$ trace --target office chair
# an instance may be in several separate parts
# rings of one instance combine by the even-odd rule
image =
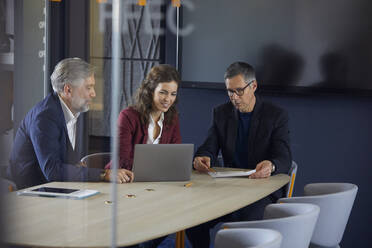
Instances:
[[[230,229],[219,230],[216,236],[215,241],[215,248],[280,248],[281,243],[282,239],[282,235],[278,232],[274,230],[269,229],[247,228],[236,228]]]
[[[318,205],[320,208],[320,213],[311,242],[311,247],[339,247],[339,243],[341,242],[345,229],[357,192],[358,188],[356,185],[347,183],[315,183],[306,185],[304,189],[304,196],[302,197],[282,198],[277,201],[281,203],[309,203]]]
[[[265,208],[263,220],[255,221],[233,222],[223,224],[221,228],[264,228],[273,229],[281,233],[282,237],[282,242],[281,247],[286,248],[308,248],[320,210],[318,206],[311,204],[302,204],[270,204]]]
[[[292,161],[292,164],[288,174],[290,176],[290,180],[286,187],[286,197],[291,197],[293,193],[294,185],[298,167],[297,163],[294,161]],[[216,166],[223,166],[223,159],[221,154],[218,155]],[[215,237],[214,236],[216,233],[216,229],[217,231],[220,227],[220,224],[223,224],[221,223],[219,223],[219,224],[214,227],[212,232],[211,237]]]
[[[107,152],[103,152],[101,153],[94,153],[86,156],[81,159],[81,162],[85,164],[87,167],[92,168],[96,168],[101,169],[109,162],[110,162],[111,157],[111,153]]]
[[[295,180],[297,172],[298,166],[296,162],[294,161],[292,161],[292,164],[288,174],[289,174],[290,178],[290,182],[287,184],[286,189],[286,197],[292,197],[293,192],[294,188]]]

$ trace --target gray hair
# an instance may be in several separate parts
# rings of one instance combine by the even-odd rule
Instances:
[[[244,79],[245,82],[248,83],[254,80],[256,80],[255,72],[253,67],[247,63],[243,62],[235,62],[228,67],[224,75],[224,77],[225,81],[238,75],[242,75]]]
[[[85,79],[93,75],[94,71],[94,67],[80,58],[67,58],[62,60],[56,65],[54,70],[51,76],[51,83],[54,91],[58,93],[63,92],[64,86],[68,83],[75,87],[79,86],[83,83]]]

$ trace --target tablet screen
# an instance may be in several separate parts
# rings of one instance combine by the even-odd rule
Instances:
[[[58,188],[48,187],[40,187],[42,188],[37,188],[32,190],[32,191],[39,192],[44,192],[57,193],[70,194],[70,193],[78,191],[77,189]]]

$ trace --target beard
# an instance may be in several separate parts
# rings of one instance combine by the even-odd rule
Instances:
[[[75,97],[76,98],[72,98],[72,104],[71,102],[72,107],[76,113],[80,112],[78,113],[87,112],[89,109],[89,101],[86,100],[81,98]]]

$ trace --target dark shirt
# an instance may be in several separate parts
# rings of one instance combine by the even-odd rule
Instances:
[[[277,166],[274,174],[284,173],[287,174],[292,162],[290,146],[289,142],[288,113],[284,110],[268,102],[262,100],[256,96],[256,103],[253,110],[249,126],[248,145],[247,156],[246,158],[248,162],[245,168],[251,169],[255,169],[257,164],[264,160],[269,160]],[[238,167],[235,163],[236,145],[239,126],[239,113],[230,101],[217,107],[213,111],[213,120],[206,139],[202,145],[198,149],[195,156],[209,156],[211,159],[211,165],[214,166],[219,152],[222,152],[223,162],[226,167]],[[273,203],[276,199],[285,196],[285,189],[283,188],[272,194]]]
[[[236,141],[235,158],[234,156],[236,166],[240,168],[248,168],[248,154],[247,152],[249,148],[248,143],[249,130],[250,126],[251,119],[252,113],[244,113],[238,112],[239,119],[237,137],[236,136]]]

